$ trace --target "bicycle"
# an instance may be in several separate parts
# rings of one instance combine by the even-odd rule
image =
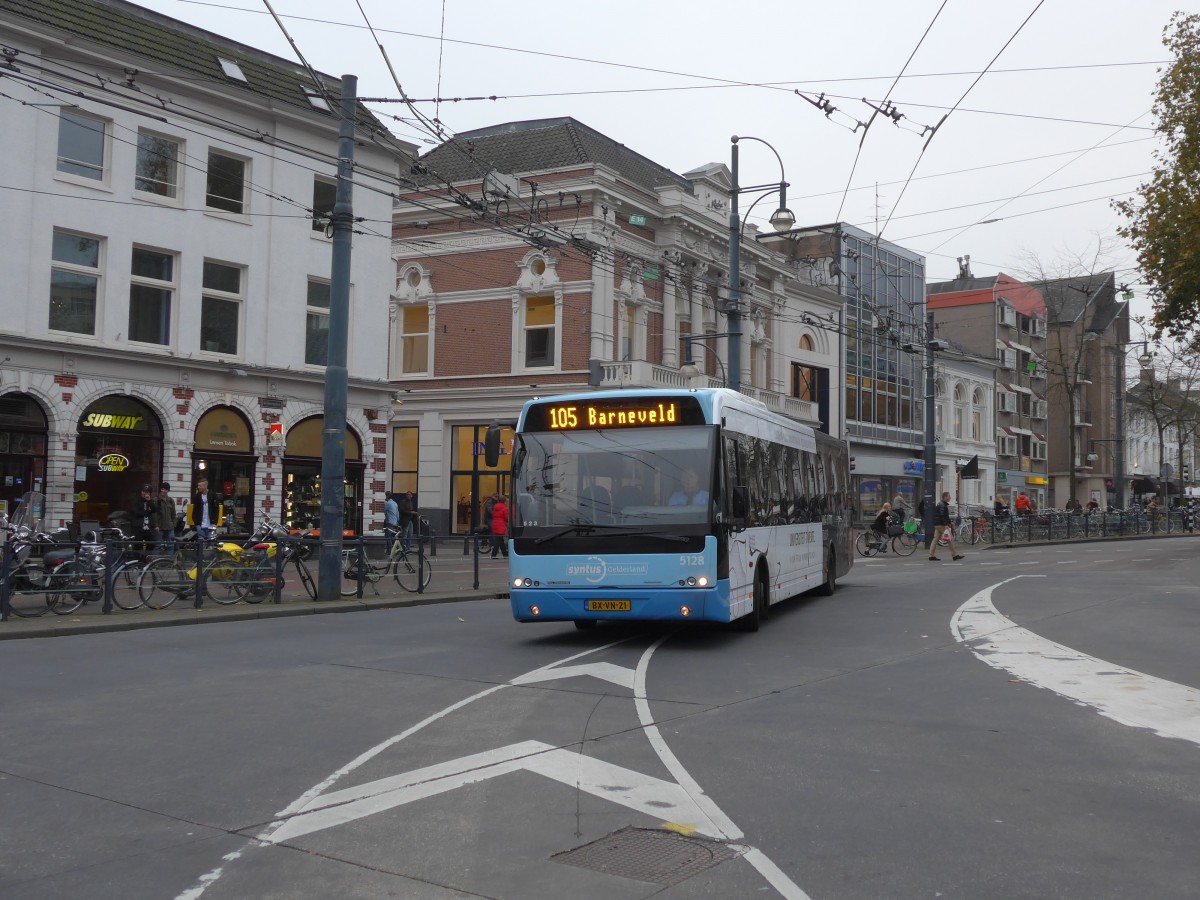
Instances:
[[[32,493],[26,492],[21,505],[10,521],[0,514],[0,526],[5,532],[6,540],[0,547],[0,590],[8,593],[8,611],[22,618],[31,618],[43,615],[51,609],[51,600],[55,592],[47,588],[47,575],[41,559],[32,553],[37,545],[52,543],[49,535],[31,528],[26,522],[36,520],[25,513],[39,503],[31,499]]]
[[[901,525],[901,530],[899,534],[888,537],[873,531],[865,531],[860,533],[856,540],[856,549],[862,556],[870,558],[881,552],[886,552],[889,540],[892,552],[900,556],[909,556],[916,550],[917,542],[914,532],[908,530]]]
[[[144,561],[137,555],[130,552],[125,534],[118,528],[111,528],[98,534],[88,533],[92,540],[83,540],[69,557],[56,564],[46,576],[46,589],[57,592],[48,595],[47,604],[55,614],[70,615],[86,602],[103,598],[107,587],[109,574],[108,556],[111,545],[101,542],[100,538],[109,537],[119,549],[112,564],[112,600],[122,610],[134,610],[143,604],[137,588]]]
[[[262,509],[260,524],[244,546],[229,542],[203,541],[178,549],[174,555],[161,557],[150,562],[143,571],[138,582],[138,594],[148,608],[166,609],[179,598],[192,595],[202,579],[204,586],[204,596],[222,605],[230,605],[238,602],[259,603],[274,591],[275,559],[279,543],[289,537],[287,530]],[[288,541],[283,552],[285,565],[293,564],[299,578],[310,598],[316,599],[316,583],[297,548],[299,543]],[[203,567],[197,568],[198,556]]]
[[[341,566],[343,581],[341,592],[342,597],[356,596],[359,590],[360,572],[362,582],[370,584],[377,595],[378,591],[374,586],[385,577],[391,575],[399,586],[410,593],[425,589],[431,581],[432,571],[428,558],[419,553],[415,555],[404,548],[399,529],[386,529],[394,539],[390,553],[381,559],[373,560],[366,555],[365,548],[361,546],[343,551]]]

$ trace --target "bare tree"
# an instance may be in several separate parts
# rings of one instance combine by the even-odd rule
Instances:
[[[1096,341],[1115,347],[1126,339],[1128,328],[1127,305],[1117,300],[1114,275],[1107,267],[1115,247],[1115,241],[1098,237],[1093,246],[1081,252],[1063,251],[1058,259],[1049,264],[1032,252],[1024,254],[1021,278],[1041,292],[1046,308],[1047,326],[1046,369],[1048,398],[1056,398],[1065,412],[1065,434],[1068,450],[1065,461],[1068,503],[1077,503],[1077,469],[1080,464],[1081,450],[1077,423],[1085,421],[1087,387],[1100,376],[1103,355],[1091,346]],[[1062,498],[1055,496],[1055,505],[1062,505]]]
[[[1159,490],[1165,505],[1167,492],[1168,432],[1178,445],[1179,469],[1177,473],[1180,495],[1184,493],[1183,465],[1186,458],[1186,449],[1200,434],[1200,358],[1183,343],[1168,342],[1154,345],[1149,355],[1152,362],[1142,369],[1138,382],[1129,389],[1127,399],[1130,417],[1141,415],[1154,424],[1157,435]]]

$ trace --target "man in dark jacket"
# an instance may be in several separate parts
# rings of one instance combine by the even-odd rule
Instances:
[[[947,490],[942,495],[941,501],[935,507],[933,520],[935,525],[933,541],[930,547],[929,560],[934,561],[940,561],[940,557],[936,555],[939,546],[939,542],[944,532],[949,531],[949,547],[954,560],[960,560],[964,557],[958,553],[953,540],[952,521],[949,508],[950,494]]]
[[[174,532],[177,516],[174,502],[170,496],[170,486],[168,482],[164,481],[160,483],[158,496],[153,499],[153,511],[151,517],[151,530],[154,541],[154,549],[169,553],[174,551]]]

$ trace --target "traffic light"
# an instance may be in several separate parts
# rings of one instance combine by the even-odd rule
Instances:
[[[850,454],[849,461],[849,470],[854,471],[856,466],[855,461],[855,456]]]

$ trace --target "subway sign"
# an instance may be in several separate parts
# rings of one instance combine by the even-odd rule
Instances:
[[[81,427],[133,431],[145,420],[140,416],[115,415],[98,413],[90,413],[83,422]]]
[[[108,453],[98,458],[98,469],[100,472],[117,473],[124,472],[129,468],[130,462],[128,458],[121,454],[117,453]]]

